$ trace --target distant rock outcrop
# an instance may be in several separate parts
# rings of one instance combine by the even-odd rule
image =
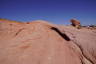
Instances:
[[[77,28],[80,29],[81,27],[80,21],[79,21],[75,19],[71,19],[70,22],[73,24],[71,25]]]
[[[61,26],[49,23],[45,21],[37,20],[39,21],[27,22],[18,22],[7,20],[0,20],[0,64],[96,64],[96,30],[92,30],[84,29],[77,30],[77,29],[70,26]],[[78,24],[79,23],[75,24],[78,25]]]

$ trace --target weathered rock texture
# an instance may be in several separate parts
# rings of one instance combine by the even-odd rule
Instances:
[[[0,64],[96,64],[96,30],[83,29],[83,28],[78,30],[78,29],[75,28],[70,26],[61,26],[48,23],[44,21],[36,21],[23,23],[10,21],[8,20],[0,20]]]

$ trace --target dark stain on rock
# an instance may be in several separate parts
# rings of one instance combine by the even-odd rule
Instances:
[[[13,24],[10,24],[11,27]]]
[[[30,47],[29,45],[25,45],[20,47],[22,49],[26,49]]]
[[[30,24],[30,22],[26,22],[26,24]]]

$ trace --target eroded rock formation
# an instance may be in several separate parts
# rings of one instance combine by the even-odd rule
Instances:
[[[81,28],[81,26],[80,21],[79,21],[75,19],[71,19],[70,21],[72,24],[71,25],[79,29]]]
[[[70,26],[61,26],[53,24],[51,24],[45,21],[37,21],[21,23],[22,22],[15,22],[7,20],[0,20],[0,64],[96,64],[96,30],[81,29],[79,30]]]

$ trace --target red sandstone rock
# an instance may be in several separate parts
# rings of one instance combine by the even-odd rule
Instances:
[[[37,21],[24,23],[16,22],[5,20],[0,20],[0,64],[84,64],[95,64],[96,62],[96,30],[81,29],[79,30],[69,26],[61,26],[48,23],[44,21]]]
[[[73,24],[71,25],[77,28],[81,28],[81,26],[80,21],[79,21],[75,19],[71,19],[70,22]]]

